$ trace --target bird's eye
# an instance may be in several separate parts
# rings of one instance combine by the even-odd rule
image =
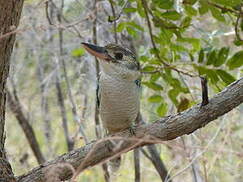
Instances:
[[[123,58],[123,54],[121,53],[115,53],[115,59],[120,60]]]

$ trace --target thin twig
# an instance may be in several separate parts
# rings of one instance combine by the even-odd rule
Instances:
[[[237,40],[238,40],[243,42],[243,40],[240,35],[238,30],[240,19],[241,21],[242,15],[242,4],[240,7],[240,11],[238,15],[236,21],[235,26],[234,30],[235,28],[235,33]]]
[[[64,132],[64,134],[68,150],[68,151],[72,150],[72,149],[74,145],[73,141],[69,138],[69,134],[67,122],[66,109],[64,102],[62,90],[60,84],[60,80],[59,67],[57,64],[58,68],[57,73],[56,72],[55,79],[55,86],[57,91],[57,95],[58,107],[59,105],[62,121],[62,125]]]
[[[217,8],[225,12],[230,12],[231,13],[238,14],[238,11],[234,10],[235,9],[228,8],[224,6],[222,6],[213,2],[209,1],[207,1],[208,4]]]
[[[63,58],[64,57],[63,40],[63,32],[60,28],[59,31],[59,45],[60,59],[57,60],[60,61],[63,71],[64,75],[65,83],[66,81],[68,95],[70,103],[71,103],[72,109],[73,119],[79,126],[79,130],[86,144],[87,142],[88,144],[88,140],[84,131],[83,127],[83,123],[81,123],[78,115],[76,105],[74,101],[72,92],[71,87],[67,74],[66,64]],[[60,16],[63,14],[64,0],[62,0],[61,7],[59,11],[58,10],[57,18],[60,24],[61,23],[62,23],[63,16]]]
[[[113,15],[112,19],[109,15],[108,20],[108,21],[112,23],[112,22],[116,22],[121,16],[123,12],[124,8],[126,8],[127,4],[128,4],[129,0],[127,0],[123,5],[123,6],[120,11],[121,12],[117,14],[119,15],[115,15],[115,13],[113,13],[113,11],[112,9],[112,11]],[[113,1],[111,0],[109,0],[111,7],[111,8],[114,9],[113,4],[112,6]]]
[[[69,22],[64,16],[62,12],[60,12],[60,10],[52,0],[47,0],[46,3],[45,9],[46,13],[46,17],[48,21],[48,23],[51,25],[56,26],[60,29],[61,28],[65,29],[64,28],[72,27],[73,29],[76,33],[76,34],[79,38],[83,38],[80,33],[78,29],[74,26],[78,23],[76,22],[72,25],[73,24]],[[69,24],[69,25],[64,26],[60,24],[58,25],[54,24],[50,18],[49,15],[48,10],[49,4],[47,3],[51,3],[54,8],[56,9],[58,16],[60,16],[65,22]]]
[[[113,26],[114,36],[115,43],[118,43],[117,34],[117,30],[116,29],[117,25],[116,21],[112,20],[114,21],[111,21],[111,19],[109,15],[109,20],[107,21],[111,22],[113,22]],[[111,8],[113,17],[116,17],[116,14],[115,9],[113,5],[113,1],[111,0],[109,0],[109,1]]]
[[[41,55],[36,51],[34,49],[34,54],[38,63],[37,68],[37,76],[39,83],[41,98],[41,114],[43,119],[44,125],[44,132],[47,144],[49,146],[48,149],[48,153],[49,155],[53,154],[52,139],[52,129],[50,121],[50,116],[48,98],[46,92],[48,84],[49,83],[43,83],[45,71],[47,67],[46,65],[46,68],[44,64],[45,62],[41,59],[43,59]],[[49,65],[48,66],[49,68]]]
[[[170,178],[167,178],[171,180],[172,179],[181,174],[191,166],[194,162],[196,160],[200,157],[201,157],[203,153],[205,153],[208,149],[210,145],[211,145],[218,135],[220,131],[224,125],[225,124],[225,120],[224,118],[222,123],[221,121],[221,123],[217,130],[215,134],[212,138],[207,144],[204,148],[204,150],[202,151],[193,158],[185,167],[175,174]]]
[[[54,25],[52,22],[52,21],[49,15],[49,1],[46,1],[45,4],[45,9],[46,17],[48,21],[48,22],[50,25]]]

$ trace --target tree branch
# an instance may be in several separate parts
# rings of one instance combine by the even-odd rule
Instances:
[[[115,20],[111,20],[110,15],[108,21],[113,23],[114,38],[116,44],[117,42],[118,44],[117,31],[116,29],[117,25],[116,18],[118,18],[119,19],[121,14],[120,13],[118,17],[116,17],[115,7],[114,9],[113,3],[115,3],[111,0],[109,0],[110,6],[111,6],[112,14],[112,15]]]
[[[167,170],[164,164],[161,159],[157,150],[156,146],[152,144],[147,146],[147,150],[148,150],[150,154],[149,158],[147,157],[153,164],[157,171],[160,176],[160,177],[163,182],[172,182],[172,180],[170,179],[170,175],[169,175]],[[168,178],[169,180],[167,180]]]
[[[29,144],[38,163],[41,164],[45,162],[45,159],[42,153],[38,142],[34,131],[28,120],[24,114],[20,103],[18,98],[16,94],[12,95],[8,89],[6,90],[8,97],[8,103],[11,110],[15,116],[23,131]]]
[[[78,173],[87,168],[101,163],[110,158],[133,149],[133,148],[153,143],[159,143],[162,141],[171,140],[183,135],[191,133],[230,111],[239,105],[243,102],[243,77],[230,85],[221,92],[217,94],[211,99],[210,99],[208,104],[202,107],[198,104],[191,108],[181,113],[180,113],[162,118],[152,123],[137,126],[134,130],[136,137],[131,137],[129,130],[126,130],[117,134],[117,136],[123,137],[124,142],[118,150],[114,151],[109,149],[110,143],[107,138],[92,142],[83,147],[77,149],[58,157],[51,161],[45,163],[26,174],[19,177],[18,182],[41,182],[45,181],[45,173],[50,167],[59,163],[69,163],[76,169]],[[64,169],[59,177],[62,180],[70,179],[72,172],[70,169]]]

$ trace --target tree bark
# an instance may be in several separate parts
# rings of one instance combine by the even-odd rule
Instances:
[[[76,170],[76,175],[83,170],[91,166],[93,166],[103,162],[109,158],[114,158],[128,151],[140,146],[153,143],[159,143],[162,141],[171,140],[183,135],[191,133],[198,129],[203,127],[210,122],[225,114],[242,103],[243,101],[243,78],[240,79],[233,83],[209,100],[208,104],[202,107],[199,104],[181,113],[180,113],[162,118],[152,123],[137,126],[134,130],[136,137],[131,137],[131,134],[129,130],[124,131],[116,134],[116,137],[122,137],[123,143],[119,149],[115,151],[110,150],[109,146],[111,145],[107,138],[91,142],[85,146],[58,157],[51,161],[45,163],[26,174],[19,177],[18,182],[45,182],[45,172],[51,169],[51,167],[61,163],[70,163]],[[59,174],[59,178],[62,180],[70,179],[72,175],[70,168],[66,168]]]
[[[10,34],[11,31],[15,30],[18,26],[21,13],[23,5],[23,0],[0,0],[0,56],[0,181],[4,181],[7,182],[11,181],[15,181],[10,164],[8,163],[4,149],[5,137],[4,129],[5,123],[5,113],[6,95],[5,90],[6,80],[8,76],[9,70],[10,58],[12,51],[15,39],[15,34]],[[9,34],[7,37],[6,34]]]

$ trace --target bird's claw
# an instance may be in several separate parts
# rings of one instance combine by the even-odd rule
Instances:
[[[136,135],[135,131],[136,125],[133,125],[129,127],[129,131],[132,136],[135,136]]]

